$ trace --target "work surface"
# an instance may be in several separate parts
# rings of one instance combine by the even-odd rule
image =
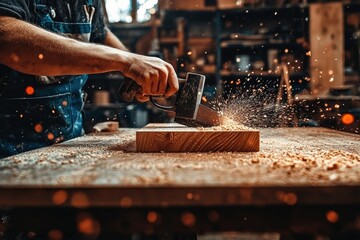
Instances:
[[[132,204],[137,205],[166,205],[207,204],[260,204],[284,202],[290,204],[301,203],[360,203],[360,136],[321,128],[277,128],[277,129],[260,129],[261,138],[260,152],[246,153],[135,153],[135,129],[121,129],[114,133],[103,133],[85,136],[60,144],[6,158],[0,161],[0,203],[12,205],[51,205],[56,191],[63,189],[68,190],[74,196],[78,193],[85,194],[87,204],[100,205]],[[73,200],[65,201],[63,204],[74,204]]]

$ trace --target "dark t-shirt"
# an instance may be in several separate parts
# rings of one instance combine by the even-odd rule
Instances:
[[[83,6],[87,4],[86,0],[42,0],[41,2],[54,9],[56,15],[53,20],[58,22],[79,23],[83,22],[87,22],[87,20]],[[0,0],[0,16],[9,16],[13,17],[35,24],[37,23],[38,15],[35,9],[35,0]],[[95,8],[95,13],[92,22],[92,31],[90,39],[90,42],[99,43],[103,43],[105,39],[106,33],[106,28],[103,19],[103,13],[101,4],[101,0],[93,0],[93,5]]]

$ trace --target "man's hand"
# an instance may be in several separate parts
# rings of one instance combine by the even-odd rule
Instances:
[[[162,96],[169,97],[176,93],[178,91],[179,87],[177,76],[171,64],[164,61],[159,58],[140,55],[134,54],[129,54],[129,59],[128,66],[122,71],[123,75],[132,79],[139,85],[141,86],[140,92],[136,94],[136,99],[141,102],[149,100],[149,95],[158,95]]]

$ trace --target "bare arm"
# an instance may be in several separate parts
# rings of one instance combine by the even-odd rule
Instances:
[[[29,74],[54,76],[59,75],[70,75],[99,73],[113,71],[121,71],[123,75],[133,79],[142,87],[144,94],[164,94],[167,96],[174,94],[178,88],[178,84],[175,72],[171,65],[159,59],[139,55],[110,47],[88,43],[85,43],[57,35],[15,18],[0,16],[0,63],[18,71]]]

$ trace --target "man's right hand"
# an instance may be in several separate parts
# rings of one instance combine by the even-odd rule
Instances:
[[[149,100],[149,95],[158,95],[162,96],[169,97],[173,95],[178,91],[179,87],[178,79],[175,71],[171,64],[168,63],[159,58],[129,53],[128,54],[128,59],[129,57],[128,65],[123,69],[122,73],[123,75],[132,79],[139,85],[141,86],[140,92],[136,96],[136,100],[143,102]]]

